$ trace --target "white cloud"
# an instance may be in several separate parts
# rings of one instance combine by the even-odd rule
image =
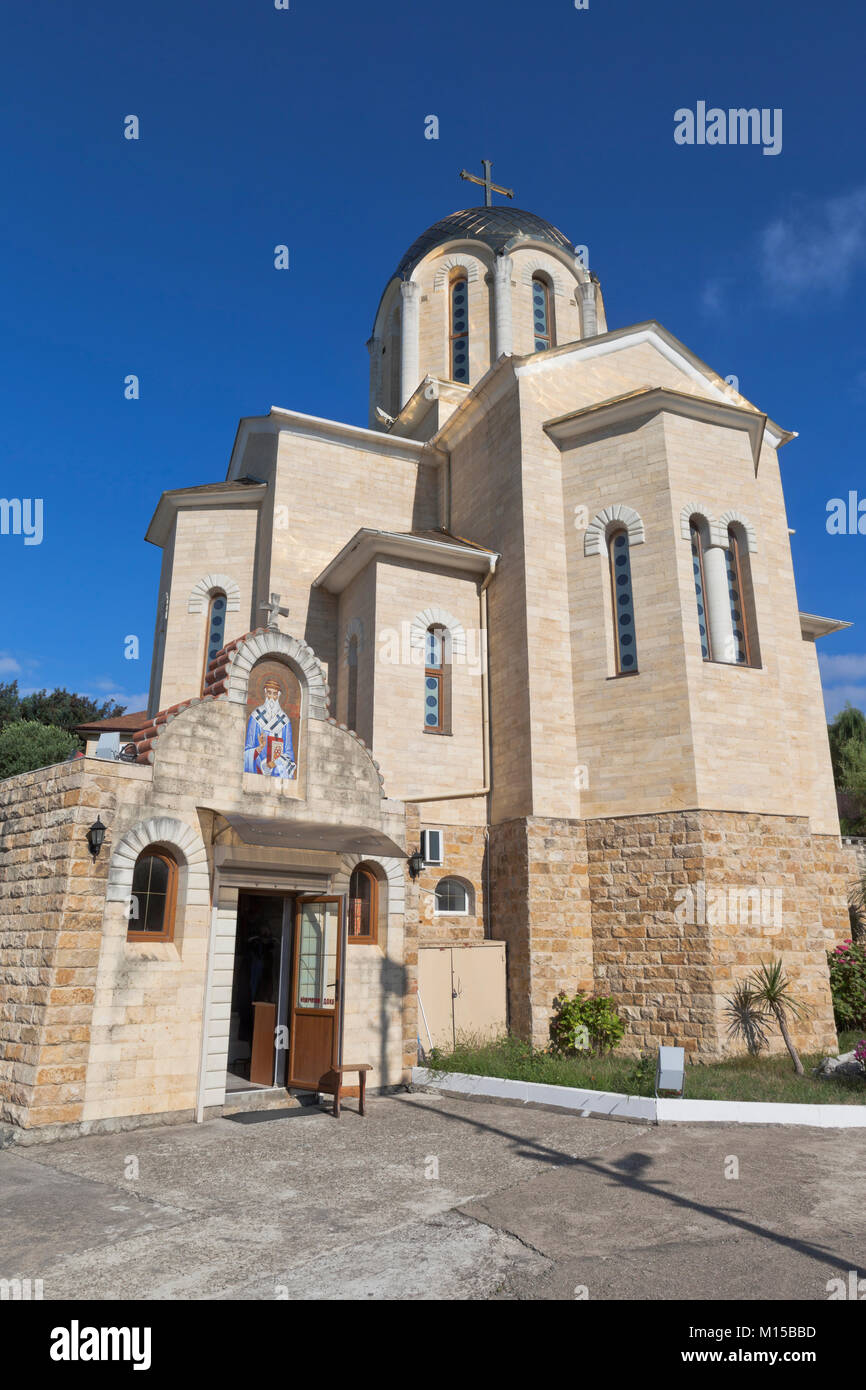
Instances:
[[[829,684],[838,680],[856,680],[861,677],[866,677],[866,654],[844,654],[836,655],[819,652],[819,664],[823,682]]]
[[[828,720],[832,719],[848,703],[866,712],[866,685],[848,684],[824,689],[824,698],[825,708]]]
[[[0,677],[16,676],[22,673],[22,668],[19,662],[14,658],[8,655],[0,654]]]
[[[770,291],[785,300],[820,288],[841,295],[858,268],[866,261],[866,185],[846,194],[819,202],[801,203],[765,227],[761,236],[761,257],[763,274]]]

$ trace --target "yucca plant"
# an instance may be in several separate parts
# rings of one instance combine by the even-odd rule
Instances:
[[[769,963],[761,963],[760,967],[752,973],[747,982],[756,1006],[764,1016],[771,1015],[777,1023],[794,1066],[797,1075],[804,1075],[804,1068],[788,1031],[788,1018],[803,1018],[808,1012],[808,1008],[794,997],[792,983],[785,973],[782,960],[775,959]]]
[[[724,1014],[728,1022],[728,1035],[732,1040],[744,1042],[750,1055],[756,1056],[769,1045],[766,1026],[767,1016],[765,1009],[758,1004],[755,993],[748,983],[740,982],[731,996],[726,996]]]

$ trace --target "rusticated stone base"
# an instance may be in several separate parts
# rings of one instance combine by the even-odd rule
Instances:
[[[625,1046],[637,1050],[678,1043],[694,1054],[717,1056],[732,1050],[725,1014],[725,996],[760,963],[781,956],[808,1016],[791,1027],[797,1045],[808,1052],[835,1048],[836,1041],[825,951],[847,934],[847,860],[839,839],[812,836],[806,818],[703,811],[590,821],[586,827],[592,906],[595,987],[615,997],[629,1023]],[[773,1051],[784,1046],[774,1030]]]
[[[490,827],[492,920],[494,937],[508,942],[509,1016],[511,1031],[543,1047],[549,1040],[549,1021],[555,996],[562,989],[592,989],[592,945],[585,829],[580,821],[532,817]]]

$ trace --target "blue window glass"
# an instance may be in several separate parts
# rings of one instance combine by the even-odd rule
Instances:
[[[619,530],[610,537],[609,550],[616,644],[617,674],[625,674],[637,671],[637,655],[633,598],[628,537],[626,530]]]
[[[207,652],[207,665],[213,660],[225,644],[225,620],[227,600],[224,594],[215,594],[211,601],[210,607]]]
[[[451,287],[451,319],[450,326],[451,378],[457,382],[469,383],[469,335],[468,312],[468,281],[464,275],[454,280]]]
[[[739,664],[748,664],[749,656],[742,586],[740,550],[738,540],[732,529],[729,533],[729,548],[726,552],[728,590],[735,646],[735,661]]]
[[[710,638],[706,605],[703,559],[704,549],[703,539],[698,524],[691,523],[691,545],[698,618],[702,655],[705,660],[711,660]]]
[[[550,328],[550,305],[549,286],[539,277],[534,277],[532,283],[533,324],[534,338],[534,351],[542,351],[552,346],[552,338]]]

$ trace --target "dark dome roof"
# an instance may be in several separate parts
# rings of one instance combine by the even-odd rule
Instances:
[[[574,255],[575,249],[568,239],[552,224],[532,213],[508,206],[470,208],[455,212],[435,223],[414,242],[400,262],[395,273],[401,279],[409,276],[420,260],[437,246],[458,239],[480,241],[497,253],[505,250],[511,242],[523,235]]]

